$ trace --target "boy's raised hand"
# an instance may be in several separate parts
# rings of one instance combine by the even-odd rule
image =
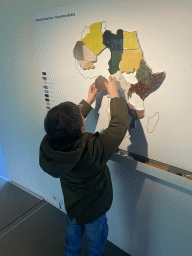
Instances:
[[[117,79],[114,77],[112,79],[112,76],[109,76],[109,78],[107,82],[104,82],[104,83],[111,98],[118,97],[119,97],[118,91],[118,87],[119,87],[115,80]]]
[[[96,96],[99,91],[95,86],[95,82],[92,84],[91,85],[88,92],[88,96],[87,103],[90,105],[95,101],[96,97]]]

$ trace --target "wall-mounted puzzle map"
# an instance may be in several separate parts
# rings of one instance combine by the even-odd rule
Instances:
[[[151,69],[147,64],[144,58],[144,55],[140,46],[136,31],[130,32],[124,31],[121,29],[117,30],[116,34],[114,34],[109,30],[105,30],[103,34],[101,30],[102,22],[98,22],[90,25],[89,28],[90,31],[79,41],[76,44],[73,51],[74,56],[79,66],[84,70],[95,69],[94,63],[96,63],[99,56],[107,47],[110,51],[111,56],[108,64],[109,68],[108,69],[110,74],[116,77],[116,80],[119,85],[119,95],[127,100],[130,111],[130,115],[132,119],[129,129],[131,131],[135,126],[135,121],[144,117],[144,100],[147,96],[161,85],[165,76],[165,72],[157,73],[153,73]],[[104,83],[107,79],[101,75],[99,75],[96,80],[96,87],[100,90],[106,90]],[[137,83],[131,84],[129,80],[124,78],[123,73],[130,74],[135,72],[135,79],[137,79]],[[154,129],[157,123],[154,122]]]
[[[88,132],[101,132],[108,126],[110,119],[110,98],[103,83],[110,75],[115,76],[119,87],[119,96],[126,99],[129,109],[129,125],[126,136],[119,147],[130,152],[178,167],[192,172],[192,164],[191,160],[192,150],[192,117],[191,101],[192,97],[191,74],[192,66],[192,53],[191,48],[192,34],[190,25],[192,21],[191,9],[188,1],[169,2],[162,0],[155,2],[141,1],[137,0],[133,1],[98,0],[79,3],[42,11],[34,15],[34,29],[36,40],[41,88],[45,114],[54,106],[64,101],[71,101],[77,104],[83,99],[87,99],[89,86],[94,82],[100,90],[96,102],[92,105],[93,109],[86,120]]]

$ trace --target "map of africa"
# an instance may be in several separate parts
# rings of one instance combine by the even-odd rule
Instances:
[[[147,64],[144,58],[142,49],[141,49],[136,31],[130,32],[124,31],[120,29],[117,30],[116,35],[109,30],[101,31],[102,22],[97,22],[89,25],[89,31],[81,40],[77,41],[74,47],[73,54],[79,67],[83,70],[88,70],[95,69],[95,66],[99,59],[99,55],[107,49],[109,49],[111,56],[108,62],[108,70],[111,76],[116,77],[116,81],[119,86],[119,93],[120,97],[125,98],[128,104],[129,110],[129,115],[133,118],[129,130],[133,129],[135,126],[135,121],[144,117],[145,110],[144,107],[144,101],[147,96],[158,88],[162,83],[165,77],[165,72],[153,73],[151,68]],[[100,74],[95,81],[95,86],[99,89],[107,92],[104,83],[107,79]],[[125,78],[125,74],[133,74],[136,83],[132,83],[129,79]],[[155,122],[154,127],[157,126]]]

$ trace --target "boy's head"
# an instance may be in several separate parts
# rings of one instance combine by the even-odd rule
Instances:
[[[64,102],[52,108],[47,114],[44,121],[44,128],[47,134],[49,139],[52,139],[57,140],[66,137],[73,136],[78,136],[82,135],[85,131],[86,126],[84,117],[83,117],[79,106],[71,102]]]

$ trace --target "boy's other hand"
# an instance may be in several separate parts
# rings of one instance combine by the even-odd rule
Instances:
[[[111,98],[118,97],[119,97],[118,90],[119,85],[117,84],[115,80],[117,79],[114,77],[112,79],[112,76],[109,76],[109,78],[107,82],[104,82],[104,83]]]
[[[92,84],[91,85],[88,92],[88,96],[87,103],[90,105],[95,101],[97,94],[99,91],[95,86],[95,82]]]

